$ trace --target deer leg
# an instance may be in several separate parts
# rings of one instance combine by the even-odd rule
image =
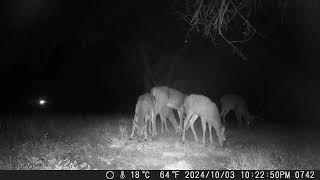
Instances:
[[[156,134],[156,129],[155,128],[156,120],[155,115],[156,114],[152,113],[152,122],[151,120],[152,128],[152,134],[153,138],[154,138]]]
[[[201,117],[202,127],[203,133],[203,137],[202,141],[203,145],[205,145],[205,141],[206,127],[206,119],[205,119]],[[210,125],[209,128],[210,130]]]
[[[164,133],[163,128],[164,123],[166,120],[164,116],[163,118],[163,113],[160,113],[161,124],[161,128],[162,134]]]
[[[135,123],[133,122],[132,128],[132,132],[130,138],[129,138],[131,141],[134,134],[135,128]]]
[[[165,117],[164,119],[164,123],[166,131],[167,132],[169,132],[167,125],[167,118]]]
[[[221,119],[223,123],[225,123],[224,120],[225,109],[222,109],[221,113],[220,114]]]
[[[188,123],[186,128],[186,132],[190,127],[190,123]]]
[[[183,127],[183,114],[182,110],[177,110],[180,122],[178,123],[180,124],[178,128],[178,132],[182,133],[181,132]]]
[[[168,118],[170,122],[174,128],[176,133],[180,132],[178,130],[178,126],[177,122],[173,113],[170,113]]]
[[[193,114],[190,120],[190,126],[194,136],[196,140],[197,143],[198,141],[197,134],[196,133],[193,125],[195,120],[199,117],[197,116],[199,115]]]
[[[154,126],[152,126],[152,121],[149,121],[148,124],[148,129],[150,134],[153,134],[153,131],[150,129]]]
[[[208,124],[210,137],[210,143],[213,144],[212,133],[212,125],[210,124]]]
[[[218,140],[219,144],[222,148],[223,144],[223,142],[224,140],[222,136],[223,133],[224,135],[225,130],[226,129],[217,123],[213,123],[212,125],[216,133]]]
[[[226,122],[226,118],[227,114],[231,111],[229,109],[225,109],[223,112],[222,120],[225,125]]]
[[[154,123],[155,135],[157,135],[156,120],[158,113],[162,122],[161,114],[161,110],[162,106],[161,108],[160,103],[156,102],[155,109],[154,117],[155,121]]]
[[[147,141],[147,122],[144,127],[144,140]]]
[[[149,119],[148,126],[149,124],[148,130],[149,128],[149,132],[152,136],[152,138],[154,138],[154,134],[153,121],[153,115],[154,117],[153,113],[152,113]]]
[[[182,134],[182,141],[184,144],[185,139],[185,135],[186,127],[187,126],[192,115],[192,112],[188,112],[188,113],[184,121],[184,124]]]
[[[147,131],[148,127],[147,129],[149,122],[149,117],[150,119],[149,115],[145,115],[144,121],[145,120],[143,128],[144,136],[144,140],[147,141]]]

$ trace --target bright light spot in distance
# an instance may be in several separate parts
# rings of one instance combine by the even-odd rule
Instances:
[[[43,99],[40,99],[39,102],[40,105],[45,105],[46,103],[47,102]]]

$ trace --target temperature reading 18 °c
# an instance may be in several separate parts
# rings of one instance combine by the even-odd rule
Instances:
[[[145,170],[141,171],[131,171],[131,178],[134,179],[138,179],[142,178],[149,179],[150,177],[150,172],[148,171],[143,171]]]

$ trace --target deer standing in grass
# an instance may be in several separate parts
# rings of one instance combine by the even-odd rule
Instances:
[[[184,109],[187,115],[184,121],[184,125],[182,139],[183,144],[185,141],[185,136],[186,130],[188,130],[190,126],[197,143],[198,141],[197,135],[196,133],[193,125],[195,121],[199,116],[201,120],[203,133],[202,142],[203,146],[205,144],[206,124],[208,123],[210,139],[210,142],[213,143],[212,137],[211,128],[214,128],[217,136],[219,144],[222,148],[224,142],[226,138],[225,133],[225,127],[221,124],[221,120],[220,118],[218,109],[215,103],[211,101],[208,97],[201,95],[191,94],[185,98],[184,107]]]
[[[180,122],[180,124],[177,130],[180,134],[182,131],[182,124],[184,112],[183,111],[183,105],[185,97],[185,95],[181,92],[175,89],[167,87],[168,86],[156,86],[158,87],[154,87],[151,89],[151,93],[156,99],[155,116],[156,116],[161,112],[162,108],[166,106],[172,109],[178,110],[177,111],[179,116]],[[161,123],[165,123],[165,119],[164,118],[160,116],[161,122]],[[163,129],[162,127],[162,131],[163,133]]]
[[[252,124],[255,118],[257,118],[257,117],[249,113],[247,104],[245,100],[240,96],[236,94],[226,94],[220,98],[221,108],[222,108],[221,113],[221,118],[223,123],[225,124],[226,122],[226,118],[227,114],[231,111],[234,111],[235,114],[238,122],[239,122],[239,125],[242,125],[244,120],[248,128]]]
[[[142,94],[144,95],[139,96],[138,101],[136,105],[135,114],[133,120],[132,132],[130,138],[131,140],[133,136],[136,129],[137,130],[137,134],[139,138],[139,142],[141,138],[144,134],[144,140],[147,140],[147,127],[149,122],[150,124],[149,128],[151,128],[150,126],[152,125],[152,136],[154,139],[155,131],[155,113],[154,115],[156,101],[155,97],[149,93]]]

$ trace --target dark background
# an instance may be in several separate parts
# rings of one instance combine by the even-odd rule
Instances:
[[[4,114],[12,110],[17,113],[34,111],[31,101],[41,96],[45,97],[51,102],[46,111],[65,113],[73,112],[92,113],[120,113],[133,114],[137,97],[150,89],[146,84],[141,43],[143,39],[148,50],[152,66],[162,60],[164,65],[158,65],[164,72],[173,57],[180,57],[173,69],[170,84],[159,83],[159,85],[168,85],[187,93],[202,93],[218,103],[219,97],[227,93],[238,93],[247,99],[250,108],[253,112],[262,116],[268,121],[316,128],[319,123],[319,61],[320,3],[316,1],[290,1],[284,20],[281,24],[280,11],[271,6],[256,16],[254,21],[257,29],[267,37],[258,36],[244,45],[244,51],[248,58],[247,62],[231,52],[233,48],[227,47],[215,48],[209,40],[205,40],[200,33],[192,32],[186,45],[184,42],[187,25],[171,10],[172,1],[150,1],[146,0],[136,1],[83,1],[71,2],[48,0],[6,0],[3,16],[5,24],[1,38],[4,44],[1,55],[0,73],[1,87],[1,110]]]

